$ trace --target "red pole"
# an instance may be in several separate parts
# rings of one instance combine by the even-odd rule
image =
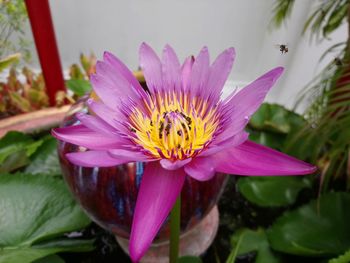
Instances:
[[[65,86],[63,76],[61,65],[52,22],[49,4],[48,0],[25,0],[28,14],[37,51],[42,69],[51,106],[55,106],[55,96],[57,91],[65,90]]]

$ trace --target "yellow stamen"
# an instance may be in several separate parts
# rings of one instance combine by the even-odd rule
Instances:
[[[207,102],[198,97],[191,98],[188,94],[183,94],[178,96],[174,91],[169,93],[152,95],[151,101],[149,104],[144,101],[148,110],[151,114],[144,114],[140,109],[135,109],[129,118],[132,131],[136,133],[134,141],[152,154],[155,158],[167,158],[172,160],[189,158],[201,151],[211,139],[218,125],[217,108],[213,107],[209,110]]]

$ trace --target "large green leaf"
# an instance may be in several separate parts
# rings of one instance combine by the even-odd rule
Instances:
[[[31,162],[26,168],[24,172],[34,174],[41,174],[56,175],[61,174],[57,151],[57,141],[50,136],[45,138],[42,144],[37,150],[31,157]]]
[[[284,134],[274,132],[266,131],[259,131],[248,129],[249,135],[249,139],[257,143],[279,150],[283,149],[285,140],[286,140],[286,135]]]
[[[233,249],[228,258],[226,263],[234,263],[237,256],[243,255],[252,252],[256,252],[255,263],[280,263],[282,262],[279,256],[272,252],[269,245],[264,229],[259,229],[255,231],[248,229],[241,229],[234,234],[231,239],[231,243],[233,247]]]
[[[304,123],[304,119],[299,115],[293,112],[286,109],[282,106],[276,104],[272,104],[264,103],[259,109],[251,118],[249,123],[250,127],[256,130],[270,131],[278,133],[286,134],[290,132],[293,126],[302,126]]]
[[[12,131],[7,133],[4,137],[0,139],[0,172],[3,173],[11,171],[20,167],[27,164],[29,161],[28,157],[32,155],[42,143],[42,140],[35,141],[29,136],[25,134],[16,131]]]
[[[50,242],[45,243],[47,244],[36,245],[29,247],[20,247],[8,248],[0,249],[0,263],[29,263],[34,261],[37,263],[45,262],[52,263],[52,261],[39,261],[40,258],[45,258],[50,255],[60,252],[80,252],[89,251],[93,249],[92,240],[60,240],[62,241]]]
[[[91,85],[89,82],[89,81],[82,79],[71,79],[67,81],[66,80],[66,84],[69,90],[70,90],[75,94],[78,96],[82,96],[86,94],[87,92],[91,91]]]
[[[350,249],[343,254],[336,257],[337,258],[330,259],[328,263],[349,263],[350,261]]]
[[[327,256],[338,255],[347,251],[350,247],[350,193],[329,193],[320,197],[320,200],[315,200],[293,211],[289,211],[276,220],[268,232],[268,238],[273,249],[283,252],[297,255],[314,256]]]
[[[13,131],[8,133],[4,136],[4,137],[0,139],[0,164],[3,163],[6,158],[10,155],[16,152],[24,149],[33,142],[32,138],[29,136],[19,132]]]
[[[239,191],[246,199],[255,204],[264,207],[273,207],[289,205],[294,203],[299,193],[303,188],[310,187],[311,185],[310,181],[306,178],[302,178],[298,177],[272,176],[274,177],[243,177],[238,180],[238,187]]]
[[[260,144],[279,150],[285,151],[285,144],[289,141],[291,136],[300,130],[303,125],[305,124],[305,120],[299,115],[293,112],[286,109],[282,106],[276,104],[272,104],[264,103],[255,114],[251,117],[247,130],[250,134],[249,138],[254,141]],[[300,146],[300,144],[296,144],[296,146]],[[296,148],[299,149],[300,147]]]
[[[25,150],[21,150],[19,151],[14,153],[8,156],[2,164],[0,164],[0,174],[3,173],[11,172],[12,171],[25,166],[30,163],[30,160],[27,155]]]
[[[62,236],[64,233],[79,230],[87,226],[91,222],[81,210],[70,194],[65,184],[61,179],[38,174],[37,175],[23,174],[4,174],[0,178],[0,262],[18,262],[13,259],[23,257],[35,259],[60,251],[86,249],[88,241],[82,241],[54,239]],[[9,257],[13,261],[5,261]]]

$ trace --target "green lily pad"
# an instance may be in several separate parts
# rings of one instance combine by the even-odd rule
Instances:
[[[329,260],[328,263],[349,263],[350,261],[350,250],[347,251],[343,254],[339,256],[338,256],[335,258]]]
[[[26,173],[37,174],[60,175],[61,173],[57,151],[57,140],[50,136],[43,139],[43,142],[34,154],[30,157],[31,161],[29,165],[26,167],[25,171]]]
[[[22,150],[29,146],[29,145],[33,143],[33,139],[29,136],[19,132],[14,131],[8,133],[2,138],[0,140],[0,164],[4,162],[5,159],[10,155],[20,150]]]
[[[25,150],[21,150],[19,151],[14,153],[8,156],[5,160],[0,166],[0,174],[10,172],[27,165],[30,163],[30,160],[27,155]]]
[[[234,263],[237,256],[243,255],[252,252],[256,252],[255,263],[267,263],[265,262],[274,263],[282,263],[280,257],[273,252],[270,248],[264,229],[259,228],[259,229],[255,231],[248,229],[241,229],[236,232],[231,238],[231,242],[233,249],[228,258],[226,263]]]
[[[80,230],[88,225],[90,221],[85,215],[74,200],[68,190],[63,180],[57,178],[39,174],[35,175],[25,174],[4,174],[0,178],[0,262],[22,262],[20,263],[29,262],[42,257],[62,251],[77,251],[91,249],[91,240],[78,240],[62,239],[64,233]]]
[[[307,204],[293,211],[289,211],[276,220],[268,232],[268,237],[271,247],[278,251],[291,254],[307,256],[332,256],[341,254],[348,250],[350,246],[350,193],[329,193],[320,197],[320,200],[314,200]]]
[[[299,115],[293,112],[286,109],[282,106],[276,104],[272,104],[264,103],[259,109],[251,118],[249,123],[250,127],[256,130],[272,131],[273,132],[285,134],[289,133],[293,127],[297,126],[300,127],[305,123],[304,119]]]
[[[34,141],[30,136],[20,132],[14,131],[10,131],[12,132],[7,133],[4,137],[0,139],[0,172],[3,173],[9,172],[21,167],[29,163],[30,162],[29,158],[32,154],[36,152],[37,148],[42,144],[43,140]]]
[[[269,177],[243,177],[238,180],[238,188],[240,193],[249,201],[259,206],[266,207],[276,207],[289,205],[294,203],[300,191],[304,188],[311,187],[311,183],[307,178],[280,176],[271,176]]]
[[[274,149],[281,150],[283,149],[286,138],[286,135],[279,133],[263,131],[258,131],[250,129],[246,129],[249,133],[249,139],[257,143],[270,147]]]
[[[293,112],[286,109],[282,106],[275,104],[264,103],[255,114],[251,118],[247,130],[250,134],[249,139],[260,144],[285,152],[287,152],[286,148],[286,144],[290,145],[289,142],[302,128],[305,124],[305,121],[303,117]],[[293,147],[293,150],[288,151],[289,154],[291,151],[293,156],[295,152],[308,152],[300,149],[301,145],[297,142],[292,145],[287,147]]]

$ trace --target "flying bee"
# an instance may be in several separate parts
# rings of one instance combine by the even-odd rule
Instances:
[[[289,50],[287,44],[279,44],[275,46],[278,47],[282,55],[283,54],[288,53]]]

